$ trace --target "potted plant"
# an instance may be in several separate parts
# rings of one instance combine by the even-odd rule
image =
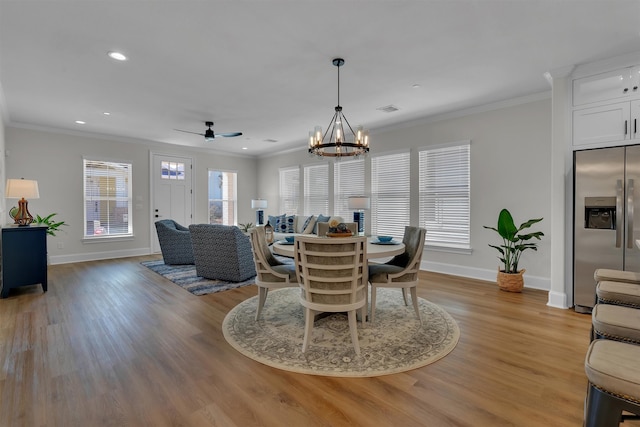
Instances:
[[[540,222],[544,218],[531,219],[516,227],[512,216],[507,209],[502,209],[499,214],[497,227],[484,226],[484,228],[490,229],[496,231],[502,239],[502,245],[495,245],[489,244],[489,246],[496,249],[500,253],[499,258],[503,265],[498,271],[497,283],[501,290],[513,292],[521,292],[524,284],[523,276],[525,269],[519,270],[519,263],[521,255],[525,250],[530,249],[537,251],[537,243],[529,241],[534,238],[538,240],[544,235],[541,231],[526,233],[520,233],[524,230],[529,228],[534,224]]]
[[[54,236],[56,236],[56,232],[59,231],[59,227],[67,224],[63,221],[54,221],[53,218],[58,213],[53,213],[45,217],[42,217],[38,215],[34,219],[33,223],[35,224],[47,226],[47,234]]]

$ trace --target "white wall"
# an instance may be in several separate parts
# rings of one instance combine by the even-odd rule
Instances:
[[[487,243],[498,244],[497,235],[492,231],[484,229],[483,225],[496,225],[499,211],[503,208],[509,209],[518,224],[534,217],[546,218],[535,229],[546,233],[537,252],[529,251],[523,254],[520,265],[528,270],[525,276],[526,286],[549,290],[550,264],[550,217],[551,183],[550,179],[551,149],[551,94],[544,95],[487,107],[483,111],[475,110],[454,117],[413,123],[390,130],[372,133],[372,155],[402,149],[411,149],[463,140],[471,140],[471,243],[473,250],[471,255],[446,252],[425,251],[423,268],[431,270],[494,281],[499,263],[495,249],[489,248]],[[261,159],[259,165],[259,195],[269,201],[268,214],[276,214],[278,199],[278,168],[321,161],[309,157],[303,142],[299,150]],[[417,188],[412,189],[412,200],[417,200]],[[417,180],[417,171],[413,170],[411,180]],[[412,223],[416,224],[417,219],[412,218]]]
[[[195,206],[193,223],[208,223],[207,180],[208,168],[238,171],[238,183],[239,223],[254,221],[254,213],[250,208],[250,200],[256,197],[256,158],[227,156],[209,152],[164,144],[123,142],[84,136],[72,135],[11,127],[6,127],[7,168],[5,177],[33,179],[38,181],[41,198],[29,201],[29,209],[32,214],[46,215],[55,212],[59,214],[55,218],[70,224],[54,237],[48,237],[48,251],[52,264],[59,263],[137,255],[150,253],[153,224],[150,202],[150,152],[194,158],[194,194]],[[133,240],[90,243],[83,243],[83,179],[82,162],[83,156],[126,161],[132,163],[134,205],[141,205],[133,214],[133,227],[135,236]],[[2,217],[2,223],[7,223],[8,217]]]

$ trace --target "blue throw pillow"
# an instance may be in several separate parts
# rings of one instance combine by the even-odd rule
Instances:
[[[286,233],[295,233],[295,215],[288,216],[282,215],[284,216],[277,217],[275,226],[274,230],[277,232]]]
[[[284,218],[285,215],[284,214],[279,216],[275,216],[269,215],[268,218],[268,222],[274,229],[274,231],[278,231],[277,230],[276,224],[279,218]]]
[[[314,225],[313,234],[317,234],[317,223],[323,222],[327,222],[329,221],[331,217],[329,216],[325,216],[321,214],[317,217],[316,225]]]

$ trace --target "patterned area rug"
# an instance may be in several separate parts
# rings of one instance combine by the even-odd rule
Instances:
[[[253,284],[255,283],[254,277],[242,282],[229,282],[218,280],[207,279],[197,275],[195,265],[165,265],[162,259],[156,261],[147,261],[141,262],[141,264],[170,280],[193,294],[198,296],[227,290]]]
[[[250,298],[232,309],[223,320],[223,332],[227,342],[244,355],[268,366],[299,373],[343,377],[371,377],[407,371],[435,362],[453,350],[458,341],[460,333],[457,323],[447,312],[435,304],[419,297],[419,306],[423,322],[421,327],[411,304],[405,307],[400,289],[378,289],[375,324],[357,322],[361,356],[356,355],[352,345],[346,315],[337,313],[316,320],[310,345],[305,355],[301,352],[304,330],[304,313],[299,301],[299,289],[287,288],[269,292],[260,321],[254,321],[257,304],[257,297]]]

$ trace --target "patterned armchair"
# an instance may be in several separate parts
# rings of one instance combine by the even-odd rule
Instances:
[[[155,224],[161,250],[165,264],[194,264],[194,259],[189,229],[169,219],[156,221]]]
[[[244,281],[256,275],[250,240],[238,227],[215,224],[191,224],[189,228],[193,249],[196,271],[199,276],[207,278],[236,282]]]

